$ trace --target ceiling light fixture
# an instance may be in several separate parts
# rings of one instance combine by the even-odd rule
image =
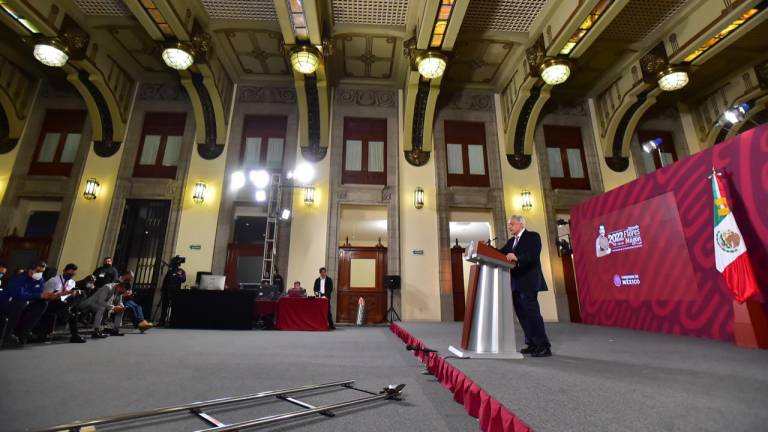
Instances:
[[[162,53],[162,59],[168,67],[178,70],[185,70],[191,66],[194,62],[194,57],[192,49],[186,44],[182,42],[173,42],[164,49]]]
[[[540,75],[546,84],[551,85],[557,85],[566,81],[570,75],[570,63],[568,60],[559,58],[546,58],[539,66]]]
[[[63,44],[55,39],[45,39],[35,44],[33,52],[35,58],[42,63],[51,67],[61,67],[65,65],[69,58],[69,53],[67,47]]]
[[[687,85],[689,81],[689,76],[687,72],[684,68],[677,66],[671,66],[661,71],[658,75],[658,86],[664,91],[675,91],[681,89]]]
[[[425,51],[416,56],[415,63],[418,71],[425,79],[435,79],[442,76],[447,66],[447,57],[443,54],[437,51]]]
[[[314,46],[308,45],[298,45],[290,50],[289,55],[290,62],[294,70],[305,75],[314,73],[320,65],[320,52]]]

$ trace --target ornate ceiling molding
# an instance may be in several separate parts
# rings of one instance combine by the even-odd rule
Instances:
[[[295,89],[286,87],[267,87],[243,86],[238,88],[237,103],[262,103],[285,104],[296,104],[297,100]]]
[[[0,107],[4,113],[0,117],[0,131],[6,132],[0,135],[0,154],[4,154],[13,150],[16,146],[26,123],[37,85],[37,81],[8,59],[0,55]]]
[[[142,83],[139,87],[137,98],[144,101],[188,101],[189,98],[184,88],[179,83]]]
[[[335,94],[339,105],[350,106],[379,107],[377,108],[397,108],[397,95],[395,91],[391,90],[364,89],[350,88],[346,88],[342,87],[337,89]]]

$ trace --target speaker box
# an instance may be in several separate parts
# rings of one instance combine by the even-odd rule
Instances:
[[[386,289],[396,290],[400,289],[401,285],[401,279],[399,275],[385,275],[383,281],[383,283]]]

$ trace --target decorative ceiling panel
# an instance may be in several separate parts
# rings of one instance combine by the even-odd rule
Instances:
[[[131,15],[130,12],[124,4],[122,0],[74,0],[74,2],[83,12],[86,16],[127,16]]]
[[[229,29],[216,32],[223,33],[233,53],[236,57],[243,72],[249,74],[282,75],[289,72],[287,63],[281,49],[282,41],[282,33],[266,30],[251,30]]]
[[[274,0],[201,0],[209,16],[213,19],[247,20],[266,21],[277,21],[277,14],[274,5]]]
[[[509,42],[484,39],[467,39],[458,41],[454,47],[454,54],[448,68],[446,75],[449,80],[454,81],[480,83],[491,83],[499,69],[515,45]]]
[[[642,41],[662,26],[684,6],[690,0],[632,0],[626,5],[603,33],[601,37],[606,39],[622,41],[633,43]]]
[[[408,7],[408,0],[332,0],[334,24],[360,24],[394,26],[404,26],[406,22],[406,18]]]
[[[344,67],[344,76],[351,78],[374,78],[387,79],[391,78],[397,39],[393,37],[352,34],[344,34],[335,37],[335,46],[340,49]]]
[[[462,30],[481,31],[498,31],[527,32],[548,0],[471,0],[462,25]]]
[[[161,60],[161,52],[160,45],[151,39],[143,28],[139,26],[111,26],[103,28],[112,35],[117,43],[133,58],[136,63],[144,69],[151,72],[167,72],[168,69]]]

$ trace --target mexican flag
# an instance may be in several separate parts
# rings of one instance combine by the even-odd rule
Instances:
[[[722,273],[728,287],[737,301],[742,304],[750,297],[758,292],[758,286],[742,236],[728,204],[723,183],[713,168],[712,179],[712,186],[714,202],[714,242],[716,269]]]

